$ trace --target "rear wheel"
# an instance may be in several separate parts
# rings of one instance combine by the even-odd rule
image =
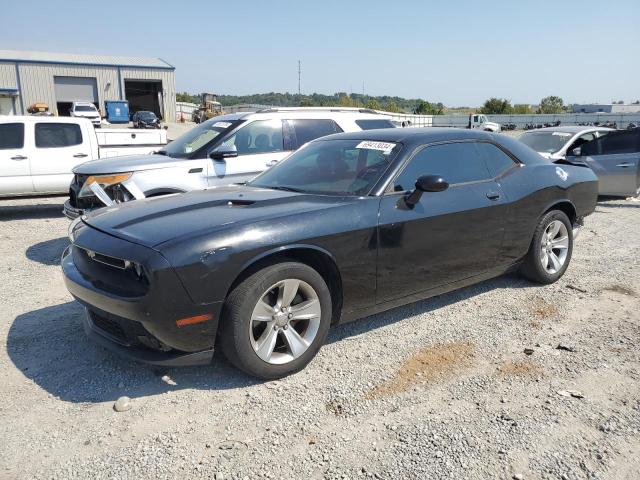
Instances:
[[[530,248],[520,269],[520,273],[526,278],[537,283],[547,284],[554,283],[564,274],[571,260],[573,244],[573,234],[571,222],[564,212],[558,210],[554,210],[545,214],[540,221],[534,233]]]
[[[226,300],[219,339],[222,350],[231,363],[250,374],[263,379],[279,378],[301,370],[312,360],[324,342],[330,325],[332,308],[330,292],[322,277],[313,269],[301,263],[287,262],[269,266],[251,275],[235,287]]]

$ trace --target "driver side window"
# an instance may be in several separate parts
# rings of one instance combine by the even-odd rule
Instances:
[[[259,154],[283,151],[283,141],[282,120],[259,120],[250,123],[244,126],[224,141],[223,145],[228,146],[235,145],[239,156],[244,155]]]
[[[428,146],[416,154],[405,167],[401,174],[395,180],[393,189],[397,192],[412,190],[418,177],[425,175],[438,175],[451,185],[486,180],[492,177],[489,172],[484,160],[479,154],[475,142],[466,142],[462,143],[452,143]]]

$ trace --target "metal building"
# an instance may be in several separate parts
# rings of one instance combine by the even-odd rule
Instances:
[[[571,106],[574,113],[610,113],[614,114],[631,113],[640,113],[640,104],[575,104]]]
[[[0,114],[25,114],[31,104],[45,102],[54,114],[67,115],[72,101],[87,101],[95,104],[103,114],[105,100],[129,100],[130,112],[149,110],[166,120],[173,121],[176,117],[175,67],[160,58],[129,57],[0,50]]]

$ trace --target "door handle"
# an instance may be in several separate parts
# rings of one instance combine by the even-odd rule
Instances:
[[[276,165],[279,161],[280,160],[275,160],[275,159],[273,160],[272,160],[266,163],[266,166],[270,167]]]
[[[489,199],[494,201],[500,199],[500,193],[495,191],[490,191],[486,193],[486,197]]]
[[[28,158],[27,156],[17,155],[10,158],[13,160],[26,160]]]
[[[616,167],[626,168],[634,166],[634,163],[626,162],[625,163],[621,163],[616,165]]]
[[[88,155],[83,153],[80,153],[73,155],[73,157],[78,158],[84,158],[88,156]]]

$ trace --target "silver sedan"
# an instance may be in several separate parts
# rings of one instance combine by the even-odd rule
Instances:
[[[571,163],[588,165],[596,174],[599,180],[599,194],[614,196],[637,196],[640,192],[640,129],[636,129],[620,131],[601,127],[550,127],[524,133],[519,139],[544,156],[554,161],[565,160]]]

